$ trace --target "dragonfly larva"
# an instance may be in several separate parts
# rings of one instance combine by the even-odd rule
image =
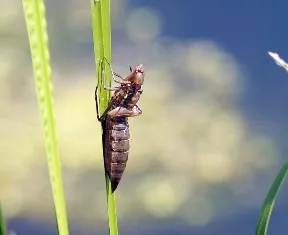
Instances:
[[[103,78],[102,86],[107,90],[114,92],[107,108],[101,116],[99,114],[99,108],[97,94],[97,86],[95,90],[95,96],[97,115],[98,120],[101,122],[103,132],[102,134],[102,138],[104,161],[105,170],[108,175],[111,182],[112,192],[115,191],[121,179],[125,169],[128,158],[128,155],[130,147],[129,141],[130,135],[129,130],[128,117],[134,117],[142,114],[142,110],[136,105],[143,91],[142,87],[145,75],[143,65],[139,63],[133,71],[130,66],[131,73],[125,78],[123,78],[118,74],[114,73],[109,65],[112,73],[113,80],[122,86],[116,87],[105,87],[105,75]],[[120,78],[122,80],[116,80],[114,75]]]

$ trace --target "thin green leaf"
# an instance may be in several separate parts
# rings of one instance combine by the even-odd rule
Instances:
[[[262,209],[260,216],[255,233],[255,235],[266,235],[268,231],[268,227],[272,211],[278,194],[288,171],[288,162],[286,162],[280,171],[273,183],[268,193],[264,203]]]
[[[29,39],[30,45],[30,49],[32,58],[37,98],[41,116],[45,137],[46,152],[50,178],[55,208],[58,232],[61,235],[69,235],[64,195],[62,181],[61,165],[59,155],[56,135],[53,104],[51,76],[50,57],[48,45],[47,25],[45,15],[45,6],[43,0],[22,0],[25,17]]]
[[[110,97],[110,93],[104,89],[99,85],[102,84],[103,77],[102,75],[101,60],[105,57],[111,64],[111,31],[110,8],[110,0],[91,0],[92,25],[94,48],[94,52],[96,69],[97,77],[97,84],[99,84],[98,90],[98,94],[100,106],[100,113],[104,112],[108,104]],[[109,178],[107,174],[105,174],[106,186],[106,191],[108,208],[108,212],[109,228],[110,235],[118,235],[118,230],[116,208],[115,195],[111,190],[111,184]],[[108,67],[104,65],[104,70],[106,79],[106,83],[111,84],[111,73]]]
[[[1,205],[0,203],[0,235],[7,235],[7,232],[5,220],[3,212]]]

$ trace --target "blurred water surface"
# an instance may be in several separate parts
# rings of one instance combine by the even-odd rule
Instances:
[[[131,138],[131,148],[127,169],[117,192],[117,208],[120,222],[125,224],[126,233],[134,233],[133,228],[146,224],[145,228],[151,226],[151,235],[157,232],[157,221],[162,221],[164,227],[175,221],[175,230],[180,222],[181,228],[194,229],[200,234],[211,234],[211,227],[218,221],[224,228],[233,224],[228,218],[246,218],[246,212],[259,210],[266,193],[282,162],[286,136],[285,104],[287,81],[286,74],[274,65],[265,53],[272,48],[265,48],[263,40],[285,55],[285,50],[278,41],[287,34],[262,38],[264,29],[258,17],[265,17],[265,4],[258,9],[253,5],[245,9],[227,3],[227,7],[220,10],[220,6],[204,5],[199,2],[184,1],[179,5],[169,3],[162,5],[165,1],[137,1],[120,0],[112,2],[113,31],[112,35],[113,69],[124,76],[129,72],[128,66],[143,63],[146,70],[144,92],[139,103],[144,115],[130,120]],[[70,223],[80,227],[85,226],[102,230],[106,228],[106,205],[101,144],[100,126],[96,118],[93,92],[96,84],[90,20],[90,1],[54,1],[46,2],[52,62],[57,131],[63,168],[63,175]],[[0,168],[1,196],[7,217],[43,220],[49,224],[53,223],[53,205],[44,149],[43,135],[35,96],[28,42],[21,2],[13,0],[0,2],[0,105],[0,149],[1,163]],[[247,224],[252,232],[258,216],[254,213]],[[254,44],[258,34],[259,44]],[[245,41],[248,33],[252,37]],[[224,31],[225,26],[231,31]],[[150,233],[144,229],[142,233]]]

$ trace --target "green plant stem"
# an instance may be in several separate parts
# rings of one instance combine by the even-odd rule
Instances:
[[[111,33],[110,10],[110,0],[91,0],[92,26],[93,35],[94,51],[96,69],[97,77],[97,84],[99,84],[98,90],[98,94],[100,106],[100,113],[104,112],[108,104],[110,97],[110,93],[104,89],[99,85],[102,84],[103,75],[102,77],[101,59],[102,60],[104,56],[111,64]],[[110,235],[118,235],[118,229],[116,209],[115,195],[111,190],[111,184],[109,178],[107,174],[105,174],[106,186],[106,192],[108,208],[108,213],[109,231]],[[106,78],[106,83],[111,84],[111,74],[109,68],[106,66],[104,66],[104,70]]]
[[[280,190],[288,171],[288,162],[286,162],[283,166],[279,172],[270,189],[267,195],[261,211],[257,226],[255,233],[255,235],[266,235],[268,231],[268,227],[271,216],[272,211],[274,207],[277,196]]]
[[[6,223],[5,220],[2,207],[0,203],[0,235],[7,235]]]
[[[47,25],[45,15],[45,6],[43,0],[22,0],[29,40],[33,66],[36,91],[44,132],[47,159],[52,190],[55,208],[56,217],[58,232],[61,235],[69,235],[64,192],[62,182],[61,166],[56,135],[53,104],[52,92],[50,57],[48,45]]]

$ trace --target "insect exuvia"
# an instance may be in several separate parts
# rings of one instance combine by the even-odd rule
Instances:
[[[128,117],[134,117],[142,114],[142,110],[136,105],[143,91],[142,86],[144,82],[144,75],[145,77],[144,69],[142,64],[137,65],[133,71],[130,66],[130,73],[126,78],[122,78],[119,74],[114,73],[108,61],[104,58],[101,63],[102,72],[104,59],[109,64],[112,74],[113,80],[121,85],[118,87],[106,87],[105,76],[103,76],[102,83],[103,88],[109,91],[114,91],[110,101],[109,100],[108,106],[101,116],[99,114],[99,108],[97,95],[98,83],[95,90],[95,98],[98,122],[99,120],[101,123],[103,132],[102,136],[104,163],[105,170],[108,175],[111,182],[112,193],[115,191],[121,179],[125,169],[128,158],[128,155],[130,147],[129,140],[130,136],[129,131]],[[115,79],[114,75],[120,78],[120,80]]]

